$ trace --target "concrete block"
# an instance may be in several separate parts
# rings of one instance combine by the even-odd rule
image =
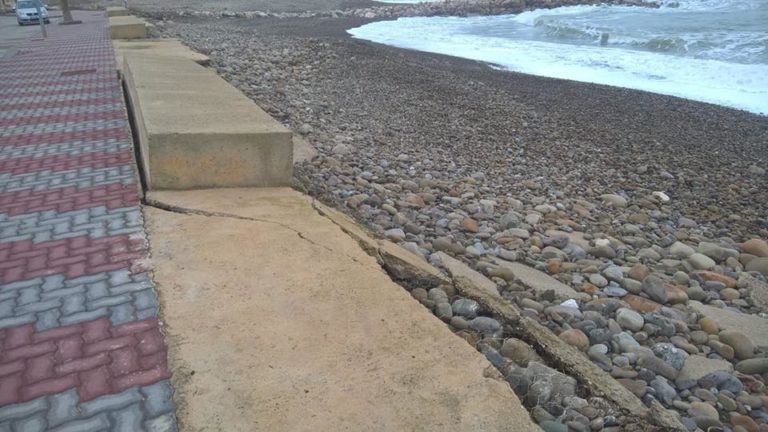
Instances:
[[[117,61],[118,71],[122,72],[123,61],[123,57],[126,53],[130,53],[134,55],[160,56],[185,58],[202,65],[208,65],[210,61],[209,57],[203,54],[194,51],[184,45],[178,39],[135,39],[133,40],[114,40],[113,45]]]
[[[109,18],[109,26],[112,39],[142,39],[147,38],[147,24],[144,20],[131,16],[118,16]]]
[[[226,187],[265,187],[289,185],[292,175],[292,150],[291,132],[260,109],[256,104],[209,69],[182,57],[135,55],[125,52],[123,74],[126,84],[128,98],[135,121],[147,187],[151,190]]]
[[[107,17],[127,16],[130,15],[130,11],[123,7],[116,6],[112,7],[107,7],[106,10]]]

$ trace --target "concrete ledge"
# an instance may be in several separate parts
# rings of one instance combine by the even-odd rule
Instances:
[[[130,11],[123,7],[114,6],[116,7],[107,7],[106,9],[106,13],[107,17],[111,17],[126,16],[130,15]]]
[[[122,71],[123,62],[123,58],[126,53],[137,55],[149,55],[169,57],[175,57],[187,59],[202,65],[208,65],[210,61],[210,57],[194,51],[184,45],[178,39],[136,39],[134,40],[113,40],[113,46],[117,60],[118,71]]]
[[[169,56],[134,55],[129,52],[124,54],[123,74],[126,83],[128,100],[134,117],[147,187],[151,189],[182,189],[253,186],[258,187],[283,186],[289,185],[292,177],[292,149],[291,132],[273,119],[248,98],[213,72],[185,58]]]
[[[360,225],[339,212],[316,201],[312,204],[318,212],[332,221],[361,245],[362,249],[370,255],[377,257],[380,264],[396,279],[410,277],[417,281],[426,280],[435,284],[452,283],[458,293],[479,303],[505,324],[513,328],[515,335],[535,347],[538,353],[561,371],[575,378],[593,394],[604,398],[637,423],[651,423],[666,431],[683,431],[684,427],[673,414],[656,401],[648,408],[637,397],[574,348],[563,341],[548,329],[530,318],[521,316],[517,309],[499,295],[494,282],[461,262],[442,252],[436,254],[450,274],[450,280],[444,277],[440,271],[420,258],[390,242],[375,241]],[[391,260],[383,259],[386,255],[398,257],[395,266]],[[392,254],[395,249],[401,249],[399,253]]]
[[[313,209],[309,198],[287,188],[266,188],[151,192],[144,208],[153,258],[154,276],[162,305],[178,421],[188,431],[302,431],[541,432],[506,382],[485,358],[386,276],[373,257],[368,256],[351,238]],[[166,211],[152,206],[161,202]]]
[[[145,21],[133,16],[117,16],[109,18],[109,26],[111,35],[111,39],[142,39],[147,37],[147,24]]]

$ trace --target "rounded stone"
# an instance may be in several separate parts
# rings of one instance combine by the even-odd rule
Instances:
[[[750,432],[757,432],[760,430],[760,426],[750,417],[745,415],[735,415],[731,417],[731,424],[735,427],[741,427]]]
[[[699,253],[694,253],[687,258],[687,262],[694,268],[698,270],[708,270],[713,268],[717,264],[714,260],[703,254]]]
[[[630,309],[626,308],[622,308],[617,311],[616,316],[616,321],[622,328],[633,331],[639,331],[643,328],[644,322],[642,315]]]
[[[765,240],[759,239],[750,239],[742,244],[742,252],[760,257],[768,257],[768,244]]]
[[[435,315],[439,318],[444,321],[450,321],[453,315],[451,305],[447,302],[441,302],[437,304],[435,310]]]
[[[699,320],[698,324],[702,330],[711,335],[718,334],[720,329],[718,323],[713,319],[708,317],[704,317]]]
[[[540,423],[539,425],[544,432],[568,432],[568,426],[562,423],[555,421],[551,420],[547,420]]]
[[[679,259],[683,259],[689,257],[695,253],[695,249],[690,246],[678,241],[671,245],[669,250],[669,254],[673,257]]]
[[[641,264],[636,264],[628,271],[628,277],[637,281],[641,281],[650,274],[650,270],[647,265]]]
[[[595,273],[595,274],[590,275],[589,280],[592,284],[600,288],[602,288],[608,285],[608,281],[604,276]]]
[[[753,271],[758,272],[764,275],[768,276],[768,257],[761,257],[752,259],[746,266],[745,271]]]
[[[690,407],[688,411],[689,415],[694,418],[699,417],[703,417],[707,418],[718,419],[719,415],[717,409],[708,403],[695,401],[690,403]]]
[[[719,341],[733,347],[736,358],[741,360],[753,358],[755,347],[752,341],[743,333],[733,330],[724,330],[719,333]]]
[[[478,222],[471,218],[467,217],[468,218],[464,218],[461,222],[461,228],[465,231],[472,233],[477,233],[479,230]]]
[[[599,197],[607,204],[613,207],[620,208],[625,208],[628,204],[627,199],[619,195],[615,194],[604,194]]]
[[[469,299],[463,298],[459,298],[453,302],[452,306],[452,310],[453,314],[458,315],[464,317],[468,319],[472,319],[476,317],[480,311],[480,305],[476,301]]]
[[[385,232],[385,236],[390,240],[394,242],[399,242],[405,239],[406,236],[404,231],[403,230],[398,228],[393,228],[395,229],[390,229],[386,231]]]
[[[564,341],[568,344],[578,349],[583,352],[586,352],[589,348],[590,344],[589,339],[581,330],[577,329],[569,329],[560,333],[559,338]]]
[[[539,355],[526,343],[521,340],[514,338],[509,338],[504,341],[500,350],[500,352],[504,357],[508,358],[521,367],[527,367],[530,361],[539,361]]]
[[[469,328],[469,324],[465,318],[458,316],[453,316],[450,321],[450,325],[459,330],[465,330]]]
[[[756,375],[768,373],[768,358],[753,358],[749,359],[743,360],[737,363],[735,367],[737,371],[745,374]]]
[[[476,317],[469,322],[470,328],[479,332],[484,333],[491,334],[499,332],[501,329],[501,324],[496,320],[492,318],[486,317]]]

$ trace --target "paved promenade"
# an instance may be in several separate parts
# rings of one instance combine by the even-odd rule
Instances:
[[[142,264],[147,253],[129,130],[109,34],[101,13],[77,13],[84,24],[69,26],[50,25],[48,39],[25,41],[14,55],[0,59],[0,432],[67,431],[167,431],[176,430],[165,343],[158,326],[157,303],[153,283]]]

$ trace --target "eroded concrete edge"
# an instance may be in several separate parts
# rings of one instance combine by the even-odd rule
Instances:
[[[687,430],[673,413],[666,409],[658,401],[653,401],[651,407],[647,407],[633,394],[612,377],[595,365],[580,352],[559,338],[551,331],[537,322],[520,314],[518,310],[499,295],[495,295],[478,286],[472,278],[457,274],[452,274],[450,279],[439,270],[419,257],[393,243],[385,246],[383,241],[377,241],[363,228],[346,215],[313,199],[313,207],[323,216],[329,219],[359,243],[363,250],[375,257],[382,267],[396,280],[405,280],[413,275],[417,278],[417,287],[424,281],[429,281],[434,286],[450,282],[461,295],[476,301],[504,324],[511,327],[516,335],[535,348],[537,352],[559,370],[575,378],[594,395],[610,401],[616,408],[638,423],[649,423],[655,426],[656,430],[673,431],[682,431]],[[465,273],[476,273],[475,277],[487,278],[457,260],[458,265],[464,266]],[[392,246],[400,250],[396,253]]]

